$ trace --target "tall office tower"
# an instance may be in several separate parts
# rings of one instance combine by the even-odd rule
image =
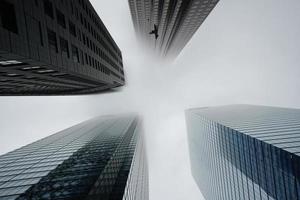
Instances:
[[[92,119],[40,140],[4,155],[0,156],[0,199],[11,200],[15,199],[20,200],[45,199],[82,199],[91,200],[95,199],[108,200],[148,200],[148,173],[146,156],[144,146],[143,137],[141,133],[140,123],[136,117],[126,116],[121,117],[103,117]]]
[[[0,0],[0,95],[56,95],[93,93],[124,85],[124,75],[121,52],[89,1],[87,0],[66,0],[62,1],[54,0]]]
[[[232,105],[217,107],[193,109],[186,111],[192,173],[202,193],[207,200],[295,200],[300,199],[300,109],[291,109],[260,106],[242,105]]]
[[[173,58],[177,56],[185,46],[216,5],[219,0],[128,0],[133,22],[137,35],[147,41],[147,44],[152,44],[164,58],[166,56]]]

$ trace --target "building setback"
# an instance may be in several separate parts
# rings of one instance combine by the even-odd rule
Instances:
[[[272,200],[276,199],[281,200],[293,200],[300,199],[300,109],[292,109],[260,106],[242,105],[227,106],[193,109],[186,111],[186,114],[192,171],[193,176],[206,200],[239,200],[243,199],[256,200]]]
[[[185,46],[216,5],[219,0],[138,0],[128,0],[133,22],[133,24],[139,38],[144,39],[149,44],[154,46],[163,57],[167,56],[173,58],[177,56]],[[155,24],[158,28],[158,36],[157,40],[149,34],[154,28]]]
[[[143,138],[138,118],[131,116],[124,116],[116,117],[108,116],[95,118],[77,125],[8,153],[4,155],[0,156],[0,199],[10,200],[49,199],[83,199],[90,200],[94,199],[109,200],[148,200],[148,170]]]
[[[0,95],[57,95],[93,93],[113,88],[124,85],[124,75],[121,52],[89,1],[87,0],[66,0],[62,1],[52,0],[0,0]]]

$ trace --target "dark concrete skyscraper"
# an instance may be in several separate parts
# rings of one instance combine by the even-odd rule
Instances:
[[[192,173],[200,189],[206,200],[270,200],[296,200],[300,199],[300,109],[293,109],[244,105],[232,105],[219,107],[192,109],[186,112],[191,161],[192,169]]]
[[[161,56],[165,56],[176,57],[185,46],[209,14],[220,0],[128,0],[134,26],[138,36],[147,41],[147,44],[152,44],[160,52]],[[158,34],[157,41],[154,36],[155,31]],[[149,34],[154,29],[153,36]],[[154,26],[157,26],[157,32],[154,27]]]
[[[0,199],[11,200],[16,199],[20,200],[45,199],[85,199],[90,200],[94,199],[109,200],[148,200],[148,173],[147,162],[139,120],[135,117],[128,116],[116,117],[107,116],[92,119],[40,140],[4,155],[0,156]]]
[[[124,75],[121,52],[89,1],[87,0],[66,0],[62,1],[54,0],[0,0],[0,95],[23,95],[80,94],[97,92],[124,85]]]

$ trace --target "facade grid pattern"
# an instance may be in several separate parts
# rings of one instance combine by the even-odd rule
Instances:
[[[28,145],[4,155],[0,156],[0,199],[12,200],[41,199],[105,199],[109,200],[134,199],[138,199],[142,196],[148,199],[148,177],[147,164],[140,127],[139,120],[133,116],[122,116],[118,117],[103,117],[95,118]]]
[[[138,37],[145,41],[149,45],[153,47],[162,56],[166,56],[174,59],[182,50],[216,5],[219,0],[178,0],[174,1],[168,0],[128,0],[133,23]],[[158,28],[158,39],[156,40],[152,38],[149,34],[153,29],[155,24]]]
[[[91,4],[88,0],[66,0],[62,1],[46,0],[36,1],[38,0],[2,0],[0,6],[0,95],[23,95],[80,94],[97,92],[124,85],[125,82],[121,52]]]
[[[259,106],[242,105],[222,106],[221,107],[192,109],[186,112],[192,170],[193,175],[202,193],[207,200],[214,200],[218,199],[222,200],[243,199],[270,200],[274,199],[287,200],[293,200],[300,199],[300,136],[299,132],[300,118],[300,110]]]

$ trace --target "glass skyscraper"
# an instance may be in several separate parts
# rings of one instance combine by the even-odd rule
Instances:
[[[13,199],[23,200],[40,199],[85,199],[90,200],[94,199],[109,200],[141,200],[148,199],[148,173],[147,162],[139,120],[134,116],[121,116],[117,117],[107,116],[92,119],[45,138],[4,155],[0,156],[0,199],[8,200]]]
[[[271,200],[275,199],[280,200],[300,200],[300,109],[291,109],[260,106],[242,105],[232,105],[227,106],[206,108],[192,109],[186,111],[192,173],[202,193],[207,200]]]
[[[160,55],[164,57],[166,56],[172,59],[176,58],[208,16],[220,0],[142,0],[128,0],[134,27],[138,37],[145,41],[148,44],[158,51]],[[148,34],[153,31],[156,36]]]

